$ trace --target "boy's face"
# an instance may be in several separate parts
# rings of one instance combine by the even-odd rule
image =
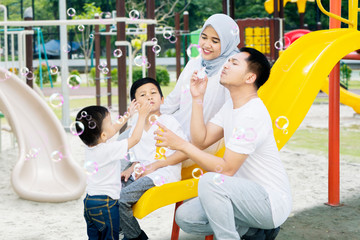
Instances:
[[[104,119],[102,123],[102,132],[100,137],[102,141],[102,142],[106,142],[106,141],[114,136],[117,132],[114,126],[109,112],[106,117]]]
[[[141,105],[145,103],[146,101],[150,101],[151,106],[152,105],[151,109],[151,113],[154,113],[160,110],[160,105],[163,104],[164,99],[160,94],[158,89],[155,85],[151,83],[147,83],[138,88],[135,93],[135,98],[137,102]]]

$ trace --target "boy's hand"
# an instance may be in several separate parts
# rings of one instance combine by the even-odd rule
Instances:
[[[205,75],[203,79],[200,79],[198,76],[198,72],[199,71],[195,70],[191,78],[190,83],[190,91],[193,98],[194,99],[203,99],[204,96],[206,91],[207,83],[208,79],[206,75]]]
[[[139,114],[139,117],[143,117],[146,118],[150,112],[152,107],[152,104],[151,106],[150,101],[146,101],[145,103],[140,106],[138,110]]]
[[[136,99],[134,99],[130,104],[130,106],[128,108],[128,113],[130,114],[130,118],[131,117],[135,114],[139,107],[139,105],[136,101]]]
[[[126,182],[127,182],[132,173],[132,170],[129,168],[127,169],[121,173],[121,179],[125,181]]]

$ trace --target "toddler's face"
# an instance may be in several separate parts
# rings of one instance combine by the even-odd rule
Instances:
[[[141,105],[147,101],[150,101],[151,106],[152,104],[151,112],[153,113],[160,110],[160,106],[163,102],[163,98],[161,97],[160,93],[155,85],[151,83],[147,83],[138,88],[135,93],[135,98],[137,102]]]

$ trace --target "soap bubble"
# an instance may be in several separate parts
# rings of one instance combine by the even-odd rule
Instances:
[[[55,162],[60,162],[63,158],[63,154],[59,151],[55,150],[57,151],[53,151],[51,154],[51,160]]]
[[[106,75],[107,74],[109,73],[109,69],[106,67],[102,69],[101,72]]]
[[[134,172],[138,175],[142,174],[145,170],[145,166],[143,164],[139,163],[135,164],[134,168]]]
[[[20,71],[21,75],[26,76],[27,76],[28,72],[29,74],[29,69],[27,67],[23,67],[23,69],[22,67]]]
[[[231,34],[235,36],[238,35],[239,35],[239,28],[237,24],[235,25],[233,25],[231,29]]]
[[[198,168],[194,168],[196,169],[193,169],[192,174],[193,178],[198,179],[203,175],[203,173],[202,169]]]
[[[117,57],[118,58],[122,56],[123,54],[121,50],[122,49],[115,49],[113,53],[114,57]]]
[[[153,125],[157,123],[157,119],[159,118],[158,115],[154,114],[150,115],[148,119],[150,124]]]
[[[161,50],[161,47],[159,45],[155,45],[152,47],[152,51],[156,54],[159,54]]]
[[[155,176],[153,182],[154,180],[154,185],[157,186],[162,186],[165,182],[165,178],[162,176],[157,175]]]
[[[89,37],[91,39],[95,38],[94,37],[94,34],[90,34]]]
[[[133,20],[139,19],[140,15],[139,11],[134,9],[130,11],[129,14],[130,19]]]
[[[82,134],[84,132],[85,128],[82,122],[78,121],[74,121],[76,122],[71,123],[70,127],[70,131],[73,135],[78,136]]]
[[[71,17],[75,16],[76,14],[76,10],[73,8],[68,8],[67,11],[67,15]]]
[[[80,86],[82,80],[81,80],[80,76],[76,75],[70,75],[67,79],[67,85],[72,89],[78,89]]]
[[[58,67],[56,65],[52,65],[50,68],[50,74],[53,75],[57,74],[58,72]]]
[[[164,31],[163,33],[163,37],[166,39],[170,39],[172,35],[172,32],[170,31]]]
[[[70,45],[68,44],[67,44],[62,47],[64,48],[62,48],[65,53],[69,53],[71,50],[72,49]]]
[[[84,168],[87,175],[90,176],[91,176],[97,173],[98,171],[98,166],[97,162],[93,161],[86,161],[84,164]]]
[[[218,173],[213,176],[213,180],[214,184],[219,185],[221,185],[224,181],[224,175]]]
[[[201,47],[197,44],[190,44],[188,48],[187,49],[187,54],[189,58],[198,58],[200,56],[201,52]]]
[[[289,125],[289,121],[286,116],[280,116],[275,120],[275,124],[278,129],[282,130],[287,129],[287,128]]]
[[[118,120],[117,118],[116,123],[120,124],[124,123],[125,119],[125,117],[124,117],[120,115],[119,114]]]
[[[174,35],[172,35],[172,37],[171,35],[169,39],[168,39],[170,43],[176,43],[176,42],[178,38]]]
[[[85,26],[81,24],[82,25],[78,25],[78,29],[81,33],[82,32],[85,30]]]
[[[63,96],[59,93],[56,93],[52,94],[49,98],[49,102],[52,107],[57,108],[62,106],[64,101],[64,100]]]

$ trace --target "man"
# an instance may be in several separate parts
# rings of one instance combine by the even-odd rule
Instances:
[[[208,172],[200,178],[198,188],[198,197],[187,202],[178,208],[176,215],[176,222],[186,232],[208,235],[214,233],[217,240],[252,239],[275,239],[281,225],[289,216],[291,209],[291,196],[289,182],[283,165],[280,160],[273,133],[271,118],[264,104],[257,95],[257,91],[268,79],[270,72],[270,65],[265,56],[257,50],[250,48],[242,48],[239,53],[233,56],[225,65],[221,74],[220,83],[229,90],[231,97],[209,123],[205,124],[203,118],[202,104],[207,84],[207,78],[198,79],[195,72],[191,80],[192,107],[191,130],[192,143],[186,142],[174,134],[163,125],[158,124],[165,132],[154,132],[160,134],[154,138],[163,142],[156,145],[166,147],[182,152]],[[225,143],[225,152],[223,158],[206,153],[201,150],[224,137]]]

